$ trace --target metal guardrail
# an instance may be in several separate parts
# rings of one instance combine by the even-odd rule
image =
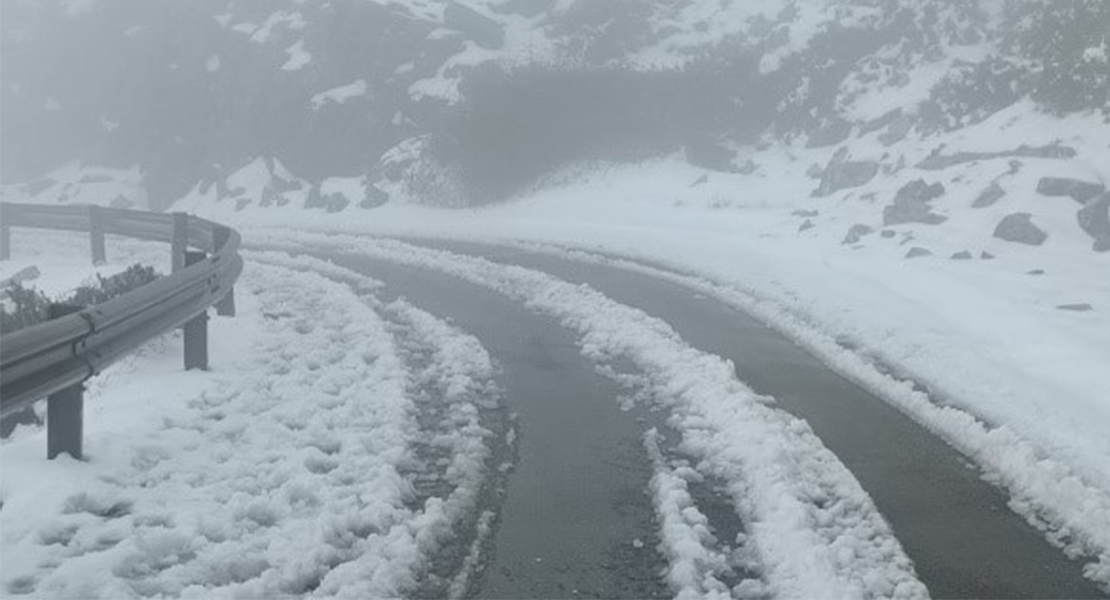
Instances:
[[[105,261],[105,233],[171,244],[173,273],[114,299],[4,336],[0,344],[0,419],[24,410],[40,399],[48,396],[48,457],[64,451],[81,458],[81,423],[80,390],[86,380],[156,336],[184,325],[185,333],[185,368],[207,368],[207,310],[214,305],[220,315],[234,314],[233,286],[242,270],[239,233],[228,227],[181,213],[168,214],[90,206],[52,206],[0,203],[0,259],[9,258],[11,227],[89,232],[93,262]],[[54,425],[76,418],[77,441],[72,440],[74,425]],[[77,415],[53,414],[73,411],[75,389],[77,398]]]

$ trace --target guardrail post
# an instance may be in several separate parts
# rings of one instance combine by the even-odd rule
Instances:
[[[184,366],[186,370],[197,369],[204,370],[208,369],[207,325],[208,317],[206,310],[184,324]],[[190,251],[185,253],[185,267],[206,259],[206,253],[197,251]]]
[[[92,259],[94,265],[103,264],[106,260],[105,237],[104,231],[103,214],[98,206],[94,205],[89,205],[89,231]]]
[[[49,395],[47,399],[47,458],[51,460],[63,453],[67,453],[79,461],[83,458],[83,401],[84,383],[78,383]],[[51,304],[48,309],[48,318],[54,319],[79,311],[81,307],[62,304]]]
[[[172,260],[171,265],[171,272],[175,273],[181,270],[185,267],[186,254],[188,245],[188,216],[184,213],[172,213],[173,231],[171,245]]]
[[[8,260],[10,257],[10,227],[5,223],[0,225],[0,260]]]
[[[218,316],[235,316],[236,310],[234,292],[234,285],[228,289],[227,294],[221,299],[215,305]],[[223,226],[215,226],[213,233],[214,251],[219,251],[230,237],[230,228]]]

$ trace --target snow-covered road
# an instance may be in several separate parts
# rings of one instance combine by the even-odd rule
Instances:
[[[171,337],[99,377],[90,400],[88,464],[41,461],[42,430],[22,429],[0,448],[1,595],[109,597],[325,596],[642,597],[1095,597],[1107,582],[1109,531],[1091,515],[1110,514],[1110,493],[1096,481],[1065,473],[1072,505],[1028,482],[1050,482],[1058,473],[1054,462],[997,455],[997,448],[1030,443],[954,409],[929,404],[921,392],[889,385],[804,338],[790,340],[741,311],[744,305],[707,281],[599,255],[445,242],[410,243],[371,237],[259,231],[252,236],[237,319],[215,321],[213,373],[170,374],[180,341]]]

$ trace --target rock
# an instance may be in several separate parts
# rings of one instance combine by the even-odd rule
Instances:
[[[1073,304],[1065,304],[1057,305],[1056,308],[1060,310],[1064,310],[1080,312],[1084,312],[1093,310],[1093,307],[1088,303],[1075,303]]]
[[[894,230],[889,229],[885,229],[880,233],[881,237],[889,239],[895,237],[896,233]]]
[[[983,250],[980,254],[980,259],[983,260],[991,260],[995,258],[994,255],[988,252],[984,251]]]
[[[798,231],[799,233],[815,227],[811,220],[807,219],[799,226]]]
[[[850,122],[840,119],[834,119],[823,123],[815,129],[808,133],[807,148],[818,148],[832,146],[841,143],[851,134],[852,126]]]
[[[690,185],[690,187],[696,187],[708,183],[708,174],[703,174],[693,182]]]
[[[1000,199],[1006,195],[1005,190],[996,182],[992,182],[990,186],[983,190],[972,204],[972,208],[983,208],[988,207],[994,204]]]
[[[366,184],[366,194],[363,200],[358,204],[359,208],[370,209],[384,205],[389,199],[389,194],[376,186],[371,184]]]
[[[26,193],[31,196],[36,196],[40,193],[56,185],[58,183],[54,180],[49,178],[42,178],[27,183],[22,187]]]
[[[878,139],[883,145],[888,147],[904,139],[912,129],[915,123],[912,117],[908,116],[902,116],[890,122],[887,126],[886,131],[878,136]]]
[[[132,208],[134,206],[133,202],[121,194],[119,194],[109,202],[109,207],[113,208],[126,209]]]
[[[1089,202],[1077,212],[1077,217],[1080,227],[1095,240],[1094,245],[1094,251],[1103,252],[1110,250],[1110,193],[1105,193],[1099,198]]]
[[[342,211],[350,204],[350,200],[342,194],[336,193],[332,193],[324,197],[326,211],[329,213],[336,213]]]
[[[843,245],[858,243],[863,236],[873,233],[874,229],[872,227],[862,224],[854,224],[848,231],[841,243]]]
[[[1045,274],[1045,271],[1042,269],[1034,269],[1026,272],[1027,275],[1036,276],[1041,276]]]
[[[1007,241],[1029,245],[1039,246],[1048,238],[1047,234],[1031,222],[1031,215],[1027,213],[1013,213],[1005,217],[1000,221],[993,234],[996,237]]]
[[[252,202],[249,198],[239,198],[236,200],[236,204],[235,211],[241,211]]]
[[[932,213],[928,202],[946,193],[942,183],[927,184],[923,179],[917,179],[906,184],[898,192],[892,205],[884,207],[883,215],[884,225],[888,226],[914,222],[933,225],[942,223],[948,219],[943,216]]]
[[[1105,192],[1104,184],[1087,182],[1068,178],[1058,178],[1044,177],[1039,180],[1036,191],[1040,194],[1046,196],[1067,196],[1081,203],[1085,203],[1089,200]]]
[[[848,161],[848,147],[843,147],[836,153],[822,173],[820,185],[811,195],[815,197],[823,197],[843,189],[861,186],[871,181],[879,173],[879,163],[872,161]]]
[[[734,155],[733,150],[716,141],[708,140],[699,140],[686,144],[685,149],[686,160],[689,164],[715,171],[726,172],[737,172],[737,168],[732,163]]]
[[[488,49],[498,49],[504,45],[504,32],[499,24],[478,12],[455,1],[450,1],[444,11],[443,23],[445,27],[461,32],[478,45]]]
[[[818,164],[814,163],[808,168],[806,172],[807,176],[813,179],[821,179],[825,170]]]
[[[1000,158],[1012,157],[1058,159],[1067,159],[1074,158],[1077,154],[1076,149],[1058,144],[1051,144],[1041,147],[1032,147],[1023,145],[1014,150],[995,152],[961,152],[951,155],[943,155],[944,146],[937,147],[925,160],[918,163],[917,167],[926,170],[941,170],[963,163]]]
[[[973,258],[973,255],[968,251],[961,251],[953,254],[949,257],[953,260],[969,260]]]
[[[795,210],[790,213],[794,216],[809,218],[810,217],[815,217],[819,215],[819,211],[815,210],[802,210],[798,209],[800,210]]]
[[[919,247],[914,247],[909,250],[905,256],[905,258],[910,259],[921,257],[931,256],[933,253],[929,250],[925,248]]]
[[[758,170],[758,164],[751,159],[747,159],[740,164],[736,167],[735,172],[744,175],[750,175],[754,173]]]

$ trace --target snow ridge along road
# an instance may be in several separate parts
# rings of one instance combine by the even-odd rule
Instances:
[[[563,324],[579,333],[583,354],[611,368],[614,359],[629,360],[643,372],[636,374],[611,374],[638,389],[637,394],[670,411],[668,423],[680,437],[676,450],[695,459],[698,477],[722,478],[736,510],[745,520],[747,531],[728,552],[759,554],[759,577],[744,580],[730,590],[734,594],[770,593],[780,595],[830,594],[860,596],[924,593],[900,546],[851,473],[816,438],[805,423],[775,408],[736,379],[731,364],[687,346],[667,325],[636,310],[617,304],[584,286],[571,285],[533,271],[391,241],[341,236],[310,236],[301,243],[290,243],[273,236],[265,243],[342,254],[376,260],[434,270],[492,289],[561,319]],[[1091,596],[1099,593],[1079,576],[1080,566],[1048,547],[1043,538],[1017,518],[1000,526],[1020,529],[1016,536],[1041,546],[1035,561],[1050,557],[1029,579],[1040,592],[1005,579],[1006,565],[994,564],[977,584],[977,595]],[[679,593],[729,592],[713,580],[712,560],[701,560],[702,571],[676,585],[673,571],[669,580]],[[687,543],[683,549],[712,557],[713,550]],[[940,582],[944,595],[959,595],[959,585],[947,588]],[[1088,565],[1087,575],[1097,579],[1101,569]],[[965,578],[981,565],[964,565]],[[745,432],[744,439],[730,439],[731,432]],[[1001,551],[986,543],[978,551]],[[800,447],[807,448],[805,456],[792,455]],[[716,407],[716,398],[732,399]],[[1005,512],[1003,495],[996,506]],[[735,418],[728,427],[714,427]],[[770,492],[761,499],[759,487]],[[822,512],[831,507],[832,519]],[[672,571],[678,562],[672,554]],[[749,445],[754,438],[764,443]]]

